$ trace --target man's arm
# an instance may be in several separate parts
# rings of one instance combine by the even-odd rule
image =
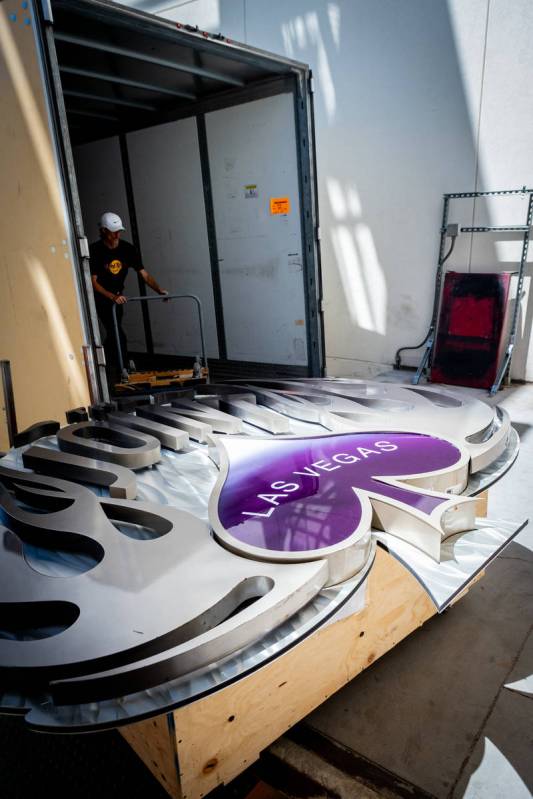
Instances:
[[[149,274],[146,269],[143,268],[139,270],[139,273],[146,284],[155,291],[158,295],[165,295],[169,293],[165,290],[161,289],[154,277]]]
[[[93,274],[91,277],[92,283],[94,290],[104,296],[108,299],[118,304],[123,304],[127,302],[127,298],[121,294],[116,295],[102,287],[97,279],[97,276]]]

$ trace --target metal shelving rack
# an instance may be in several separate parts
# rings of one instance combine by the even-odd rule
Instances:
[[[412,347],[402,347],[397,351],[395,365],[398,369],[401,365],[401,352],[426,346],[412,383],[417,386],[422,375],[430,367],[435,341],[440,305],[442,282],[445,262],[452,253],[458,232],[470,233],[518,232],[523,234],[523,243],[518,276],[517,295],[504,357],[496,378],[489,392],[491,396],[497,392],[510,366],[515,344],[520,304],[523,288],[525,264],[526,264],[533,213],[533,189],[524,187],[520,189],[478,192],[450,193],[443,195],[444,201],[442,223],[440,231],[440,245],[431,323],[426,337],[419,345]],[[511,195],[529,195],[525,225],[491,226],[480,226],[460,227],[448,224],[450,200],[484,197],[508,196]],[[445,254],[446,240],[449,236],[453,239],[449,251]]]

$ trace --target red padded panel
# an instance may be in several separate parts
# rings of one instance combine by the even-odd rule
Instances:
[[[502,337],[508,301],[511,273],[466,273],[448,272],[445,276],[436,343],[431,371],[431,381],[490,389],[496,377],[502,350]]]
[[[453,336],[474,337],[488,339],[492,337],[494,315],[497,311],[495,298],[468,297],[456,297],[452,303],[450,310],[449,326],[448,333]]]

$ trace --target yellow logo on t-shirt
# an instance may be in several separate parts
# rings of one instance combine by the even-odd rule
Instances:
[[[112,260],[108,265],[108,270],[112,273],[110,274],[116,275],[121,271],[122,267],[123,266],[121,261],[119,260]]]

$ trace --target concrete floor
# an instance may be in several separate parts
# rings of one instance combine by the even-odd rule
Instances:
[[[413,788],[413,795],[429,795],[442,799],[449,797],[524,799],[533,796],[533,526],[532,522],[488,569],[485,576],[455,607],[427,623],[309,716],[306,724],[351,752],[400,778]],[[508,410],[522,441],[520,456],[512,470],[489,491],[489,518],[519,521],[533,516],[533,384],[503,389],[491,403],[496,402]],[[406,373],[393,373],[381,379],[406,382]],[[471,391],[485,401],[487,393]],[[520,692],[505,686],[515,682]],[[351,796],[367,796],[354,791]]]

